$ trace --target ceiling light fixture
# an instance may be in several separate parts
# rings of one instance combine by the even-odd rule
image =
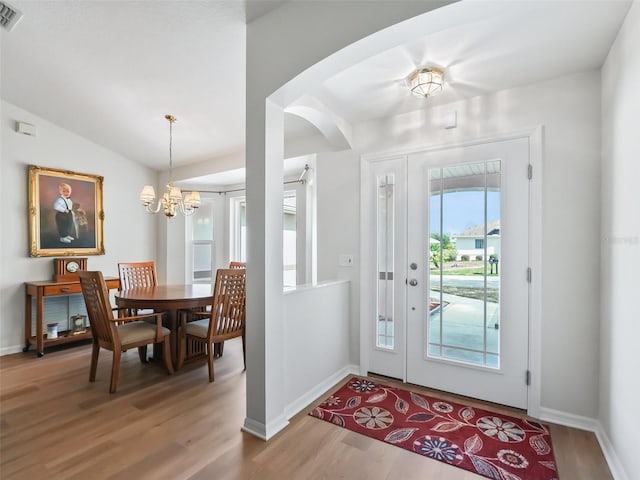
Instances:
[[[444,81],[444,73],[441,69],[435,68],[423,68],[415,71],[409,76],[408,80],[410,87],[412,93],[419,97],[428,98],[442,92]]]
[[[199,206],[201,202],[199,192],[195,191],[186,193],[184,200],[180,188],[172,184],[172,126],[176,121],[175,117],[169,114],[164,116],[169,122],[169,159],[170,163],[169,176],[169,181],[166,186],[167,190],[157,202],[155,206],[152,205],[156,198],[154,187],[151,185],[145,185],[142,190],[139,197],[148,213],[155,214],[159,212],[161,207],[165,216],[170,219],[176,216],[178,211],[185,216],[192,215]]]

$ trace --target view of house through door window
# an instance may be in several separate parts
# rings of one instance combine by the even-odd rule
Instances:
[[[283,201],[283,286],[296,286],[296,274],[297,240],[296,191],[285,191]],[[232,202],[232,244],[231,260],[246,262],[246,201],[244,197],[237,197]]]
[[[429,301],[428,356],[496,368],[500,368],[500,272],[499,268],[500,252],[500,200],[501,160],[490,160],[476,163],[456,165],[429,169],[430,192],[429,203],[430,296]],[[455,308],[446,308],[455,298]]]

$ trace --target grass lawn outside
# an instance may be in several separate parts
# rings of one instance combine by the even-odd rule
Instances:
[[[456,275],[467,276],[484,275],[484,262],[480,261],[468,261],[466,262],[459,261],[455,262],[445,262],[442,271],[442,275]],[[494,273],[491,273],[491,265],[487,264],[487,276],[495,277],[499,275],[495,273],[496,269],[494,266]],[[430,271],[433,274],[439,273],[440,269],[435,267],[431,262]]]

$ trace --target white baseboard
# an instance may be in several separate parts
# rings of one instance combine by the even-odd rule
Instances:
[[[599,427],[599,422],[595,419],[547,408],[541,406],[539,410],[540,416],[540,420],[548,421],[557,424],[589,431],[596,433]]]
[[[599,424],[595,433],[604,455],[612,475],[615,480],[630,480],[624,469],[618,457],[608,436]]]
[[[542,407],[540,409],[540,419],[557,424],[589,431],[593,432],[596,436],[614,480],[629,480],[609,438],[598,420]]]
[[[325,392],[334,386],[348,375],[359,375],[359,367],[356,365],[348,365],[319,383],[310,390],[296,399],[285,407],[285,415],[288,420],[301,411],[314,401]]]
[[[245,418],[243,426],[241,430],[265,441],[269,440],[271,438],[286,427],[289,423],[287,419],[284,415],[280,415],[279,417],[271,421],[267,424],[251,419],[247,417]]]
[[[19,353],[23,351],[24,345],[17,345],[13,346],[0,348],[0,356],[3,356],[16,353]]]
[[[359,367],[355,365],[348,365],[319,383],[307,392],[286,406],[284,410],[284,414],[273,420],[266,425],[263,423],[247,417],[245,418],[242,430],[260,439],[267,441],[283,429],[289,424],[288,420],[301,411],[326,391],[331,388],[348,375],[353,374],[357,375],[359,371]]]

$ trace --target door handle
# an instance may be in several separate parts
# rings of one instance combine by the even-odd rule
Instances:
[[[418,281],[415,279],[410,279],[409,281],[409,285],[413,286],[417,286],[418,285]]]

